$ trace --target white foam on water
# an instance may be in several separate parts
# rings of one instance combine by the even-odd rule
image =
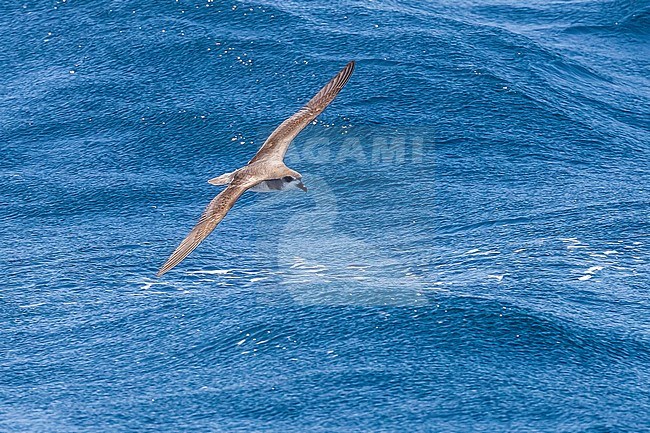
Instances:
[[[232,273],[236,269],[219,269],[215,270],[205,270],[191,271],[187,271],[186,274],[191,275],[199,275],[203,274],[212,275],[224,275]]]
[[[479,252],[474,255],[476,255],[480,256],[495,255],[500,254],[500,251],[498,250],[489,250],[487,251]]]
[[[19,308],[24,308],[22,309],[31,308],[35,308],[46,304],[46,302],[38,302],[40,303],[36,303],[24,305],[20,305]]]
[[[603,269],[603,266],[593,266],[588,269],[587,269],[586,273],[589,274],[593,274],[598,271]]]
[[[150,289],[154,286],[168,286],[171,284],[168,282],[164,281],[154,280],[147,278],[146,277],[143,281],[139,281],[138,284],[142,284],[140,288],[140,290],[145,291],[150,291]]]

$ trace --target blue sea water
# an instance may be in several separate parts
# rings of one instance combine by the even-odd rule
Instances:
[[[250,431],[301,432],[650,432],[650,2],[629,0],[495,0],[283,2],[278,1],[49,1],[1,2],[0,91],[0,432]],[[245,194],[214,233],[179,266],[159,280],[154,275],[218,190],[205,180],[245,164],[276,125],[300,107],[346,63],[356,59],[357,70],[334,103],[294,141],[286,163],[303,174],[309,193]]]

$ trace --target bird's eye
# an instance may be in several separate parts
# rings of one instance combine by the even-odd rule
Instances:
[[[291,176],[285,176],[284,178],[283,176],[283,181],[287,182],[288,183],[293,181],[295,179]]]

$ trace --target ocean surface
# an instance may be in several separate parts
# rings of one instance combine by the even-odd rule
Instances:
[[[0,432],[649,432],[650,424],[650,1],[625,0],[545,0],[339,1],[320,3],[292,1],[1,1],[0,5]],[[350,60],[357,60],[356,72],[331,106],[294,141],[285,161],[302,174],[309,193],[245,194],[211,236],[179,266],[158,280],[154,275],[219,190],[205,181],[246,164],[276,125],[297,110]]]

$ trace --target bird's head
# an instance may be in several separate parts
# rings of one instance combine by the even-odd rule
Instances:
[[[284,189],[288,190],[295,189],[300,189],[306,192],[307,188],[302,181],[302,177],[299,173],[292,170],[284,175],[281,179],[284,184]]]

